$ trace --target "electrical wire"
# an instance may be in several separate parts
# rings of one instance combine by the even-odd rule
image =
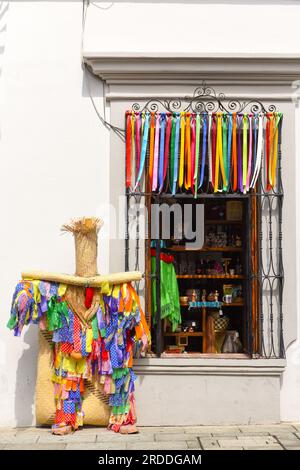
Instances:
[[[102,124],[107,130],[112,131],[124,142],[125,142],[125,129],[123,129],[119,127],[112,124],[106,120],[104,118],[100,113],[97,108],[96,104],[93,97],[91,93],[89,79],[88,77],[86,81],[89,97],[92,103],[94,109],[99,119]],[[85,63],[84,65],[84,71],[87,72],[87,78],[89,73],[91,75],[95,78],[95,75],[90,72]]]
[[[112,131],[124,142],[125,140],[125,129],[115,126],[106,120],[106,112],[105,105],[106,101],[105,94],[105,88],[104,81],[95,75],[88,69],[87,65],[84,61],[83,55],[84,45],[84,37],[88,6],[91,4],[104,10],[109,8],[100,8],[98,5],[94,4],[88,0],[82,0],[82,25],[81,48],[81,57],[82,67],[84,74],[86,78],[86,82],[89,96],[94,109],[101,123],[107,130]],[[94,78],[97,77],[102,84],[103,94],[103,116],[99,111],[97,107],[94,99],[92,95],[90,87],[89,74]],[[110,7],[114,4],[112,3]]]
[[[89,3],[95,7],[102,10],[107,10],[111,8],[114,4],[114,2],[111,2],[108,6],[104,7],[103,7],[99,5],[94,2],[90,1]]]

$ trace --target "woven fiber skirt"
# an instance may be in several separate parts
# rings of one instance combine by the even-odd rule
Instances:
[[[37,376],[35,405],[36,409],[36,423],[40,425],[53,425],[55,414],[54,386],[51,378],[53,373],[52,364],[52,334],[45,331],[39,331],[39,350]],[[104,394],[103,387],[96,380],[92,381],[85,381],[85,391],[82,409],[84,413],[84,425],[107,426],[109,422],[110,412],[110,407],[108,404],[108,396]]]

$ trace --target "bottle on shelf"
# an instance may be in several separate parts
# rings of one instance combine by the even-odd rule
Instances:
[[[240,260],[238,257],[236,262],[235,269],[235,274],[240,275],[242,274],[242,266],[240,262]]]
[[[197,259],[196,266],[196,273],[197,275],[201,275],[203,274],[202,261],[204,260],[200,259],[202,260]]]

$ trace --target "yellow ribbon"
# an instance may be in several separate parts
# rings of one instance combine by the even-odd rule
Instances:
[[[269,180],[272,187],[276,186],[276,173],[277,169],[278,151],[278,143],[279,131],[278,127],[281,117],[279,113],[275,113],[275,129],[273,145],[273,151],[271,155],[270,154],[269,169]]]
[[[180,189],[183,185],[184,179],[184,160],[185,140],[185,113],[181,112],[180,134],[181,138],[180,149],[180,154],[179,173],[179,182],[178,182]]]
[[[191,187],[191,144],[190,123],[190,115],[187,115],[186,120],[186,135],[185,144],[186,142],[185,148],[186,164],[185,185],[185,189],[190,189]]]

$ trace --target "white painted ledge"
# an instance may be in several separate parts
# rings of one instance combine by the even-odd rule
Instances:
[[[143,358],[135,360],[133,369],[137,375],[200,375],[245,376],[268,376],[279,377],[285,369],[286,363],[285,359],[233,359],[183,358]]]

